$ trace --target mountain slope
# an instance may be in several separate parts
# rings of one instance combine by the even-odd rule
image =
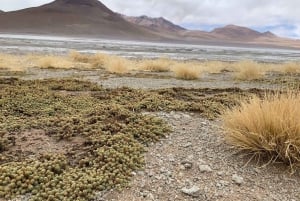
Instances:
[[[109,9],[98,0],[55,0],[57,1],[38,7],[21,10],[17,11],[1,13],[0,16],[0,32],[12,33],[23,33],[44,34],[67,35],[96,36],[109,38],[132,39],[146,39],[150,40],[153,39],[158,40],[161,36],[150,32],[141,27],[128,22]]]
[[[137,17],[127,16],[119,14],[123,17],[123,18],[129,22],[130,22],[137,25],[142,26],[153,31],[163,32],[177,32],[186,30],[186,29],[177,25],[176,25],[162,17],[156,18],[152,18],[145,15]]]

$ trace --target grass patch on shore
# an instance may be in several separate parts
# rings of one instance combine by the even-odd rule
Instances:
[[[252,154],[258,158],[266,158],[271,162],[281,161],[292,166],[299,166],[300,156],[299,150],[300,148],[300,97],[299,93],[294,93],[290,92],[286,94],[272,94],[266,95],[262,98],[254,97],[247,101],[243,101],[240,106],[226,112],[223,117],[225,129],[227,130],[226,138],[229,143],[238,149]]]

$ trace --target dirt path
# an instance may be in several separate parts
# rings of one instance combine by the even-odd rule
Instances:
[[[164,118],[173,126],[174,132],[166,139],[148,148],[146,155],[146,166],[144,171],[137,172],[129,188],[121,192],[113,191],[100,196],[98,200],[125,201],[123,200],[142,201],[177,201],[190,200],[233,201],[238,200],[251,201],[255,200],[260,201],[295,201],[300,200],[300,195],[298,191],[300,186],[300,176],[298,172],[292,176],[283,164],[270,165],[267,167],[261,167],[254,162],[250,162],[247,166],[247,158],[239,154],[235,154],[229,146],[224,143],[223,135],[220,127],[220,122],[210,121],[202,118],[197,115],[182,113],[159,113],[158,116]]]

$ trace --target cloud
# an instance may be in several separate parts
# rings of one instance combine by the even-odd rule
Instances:
[[[300,14],[299,10],[300,4],[300,0],[215,0],[137,0],[133,1],[115,0],[102,0],[102,2],[114,11],[133,16],[146,15],[153,17],[158,17],[162,16],[176,23],[187,27],[198,28],[212,29],[212,28],[229,24],[233,24],[255,28],[259,30],[264,30],[268,28],[275,33],[283,36],[296,37],[300,38]],[[7,10],[11,10],[20,9],[25,7],[36,6],[46,3],[51,2],[51,0],[1,0],[0,9]]]

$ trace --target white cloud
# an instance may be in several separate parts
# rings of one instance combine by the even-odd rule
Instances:
[[[216,0],[132,0],[128,1],[120,0],[102,0],[102,2],[114,11],[130,15],[148,15],[154,17],[162,16],[178,24],[191,24],[194,26],[205,27],[211,25],[219,25],[234,24],[251,27],[274,27],[285,24],[291,26],[300,27],[300,14],[299,10],[300,4],[300,0]],[[25,7],[36,6],[46,3],[51,2],[51,0],[1,0],[0,9],[6,10],[11,10],[20,9]],[[291,30],[282,25],[280,29],[274,29],[274,32],[282,35],[283,36],[296,36],[300,37],[299,28]]]

